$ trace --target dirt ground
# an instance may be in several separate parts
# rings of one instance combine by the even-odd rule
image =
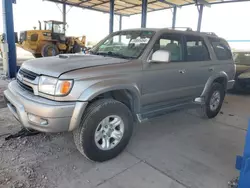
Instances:
[[[234,168],[235,160],[236,155],[243,153],[244,139],[247,127],[247,119],[249,115],[250,96],[244,96],[230,95],[226,99],[221,112],[217,118],[213,120],[204,120],[199,118],[194,111],[183,111],[160,117],[143,124],[137,125],[133,138],[126,150],[116,158],[110,161],[103,163],[97,163],[91,162],[84,158],[77,150],[74,144],[71,133],[49,134],[41,134],[29,137],[13,139],[5,141],[5,138],[8,134],[17,132],[20,128],[20,124],[16,121],[10,113],[7,108],[0,109],[0,188],[67,188],[65,187],[75,188],[81,187],[86,188],[94,187],[105,188],[123,188],[127,187],[132,188],[149,188],[154,187],[161,188],[220,188],[227,187],[227,182],[239,174]]]

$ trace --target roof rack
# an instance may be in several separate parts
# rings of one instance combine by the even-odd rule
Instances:
[[[173,27],[168,27],[168,29],[177,30],[189,31],[193,31],[192,28],[188,27],[179,27],[171,28]]]
[[[214,36],[218,36],[213,32],[201,32],[201,33]]]

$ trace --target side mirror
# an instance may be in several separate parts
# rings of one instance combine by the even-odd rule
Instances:
[[[163,50],[159,50],[155,51],[152,55],[152,57],[150,61],[151,62],[169,63],[170,61],[170,57],[171,55],[169,51]]]

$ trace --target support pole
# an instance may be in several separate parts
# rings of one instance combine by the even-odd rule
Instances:
[[[249,121],[248,130],[246,136],[245,144],[245,148],[244,151],[243,156],[237,156],[236,161],[236,170],[237,168],[240,172],[240,176],[238,182],[238,188],[249,188],[250,186],[250,180],[249,182],[250,176],[250,119]]]
[[[122,28],[122,15],[120,15],[119,18],[119,29],[121,32]],[[121,35],[119,35],[119,42],[121,42]]]
[[[146,28],[147,14],[147,8],[148,0],[142,0],[142,9],[141,22],[141,26],[142,28]]]
[[[203,4],[199,6],[201,7],[197,9],[199,10],[199,16],[198,20],[197,31],[200,32],[201,28],[202,19],[203,13],[203,9],[204,5]],[[198,5],[197,4],[197,6],[198,6]]]
[[[110,0],[110,18],[109,29],[109,33],[112,33],[113,32],[114,18],[114,0]]]
[[[177,7],[175,6],[174,5],[173,11],[172,24],[172,29],[175,29],[176,23]]]
[[[119,18],[119,30],[122,30],[122,15],[120,15]]]
[[[66,31],[66,13],[67,15],[66,10],[66,5],[64,2],[63,6],[62,15],[63,13],[62,17],[63,15],[63,29],[65,33]]]
[[[6,41],[8,45],[8,56],[7,60],[8,68],[8,76],[9,78],[13,78],[16,77],[17,68],[16,59],[16,51],[15,40],[14,27],[13,14],[13,10],[12,3],[16,1],[10,0],[2,0],[3,19],[3,29],[6,37]]]

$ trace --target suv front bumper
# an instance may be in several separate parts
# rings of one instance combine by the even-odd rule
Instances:
[[[82,115],[88,103],[86,102],[59,102],[50,100],[37,96],[30,92],[20,87],[16,81],[12,81],[8,86],[8,89],[4,91],[4,94],[8,107],[17,120],[21,122],[24,127],[33,129],[38,131],[45,132],[58,132],[71,131],[75,129],[80,123]]]

